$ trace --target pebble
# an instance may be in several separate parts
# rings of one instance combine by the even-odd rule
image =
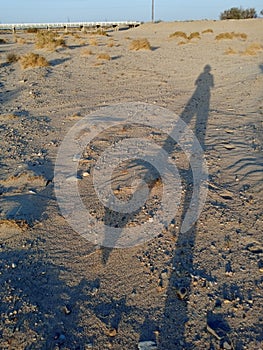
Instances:
[[[187,289],[185,287],[181,287],[177,290],[177,294],[180,300],[182,300],[186,297],[187,293]]]
[[[257,254],[259,254],[263,252],[263,246],[256,242],[254,242],[249,244],[248,244],[246,248],[252,253]]]
[[[65,305],[62,309],[65,314],[68,315],[71,313],[71,310],[66,306]]]
[[[223,349],[231,350],[232,348],[232,347],[229,343],[225,341],[223,344]]]
[[[83,172],[82,175],[84,177],[86,177],[90,176],[90,173],[88,172]]]
[[[117,334],[117,330],[114,328],[110,328],[108,331],[108,336],[113,337],[115,337]]]
[[[141,341],[143,342],[139,342],[138,347],[139,350],[157,350],[157,346],[155,342],[153,341]]]

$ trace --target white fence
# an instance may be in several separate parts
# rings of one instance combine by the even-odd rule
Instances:
[[[86,28],[84,27],[91,28],[95,28],[104,27],[108,28],[113,27],[134,27],[138,26],[142,23],[141,22],[135,21],[122,21],[110,22],[107,21],[103,22],[70,22],[60,23],[62,22],[54,23],[21,23],[5,24],[1,24],[0,22],[0,29],[3,30],[7,29],[12,30],[16,29],[15,30],[35,28],[45,29],[60,28]]]

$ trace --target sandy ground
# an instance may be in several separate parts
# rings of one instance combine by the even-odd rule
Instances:
[[[15,42],[12,34],[0,34],[8,42],[0,45],[1,130],[0,223],[0,349],[112,349],[116,350],[149,349],[243,349],[256,350],[263,349],[263,318],[262,301],[263,274],[262,209],[263,182],[262,133],[263,50],[262,19],[240,21],[209,21],[145,24],[133,29],[111,32],[106,36],[96,36],[97,46],[92,46],[90,42],[91,35],[79,32],[79,36],[65,35],[67,47],[55,51],[37,50],[34,46],[34,34],[17,33],[18,37],[26,39],[24,43]],[[182,118],[194,132],[204,148],[209,173],[207,198],[198,222],[186,233],[180,233],[180,214],[152,240],[134,247],[123,249],[100,248],[74,231],[59,210],[54,191],[54,167],[59,146],[67,132],[77,121],[102,107],[125,102],[141,102],[167,108]],[[18,63],[7,63],[6,56],[9,52],[21,55],[32,51],[41,54],[50,62],[50,66],[23,70]],[[171,155],[178,160],[183,187],[181,214],[189,201],[187,194],[192,185],[188,163],[182,151],[172,147]],[[100,220],[105,214],[94,198],[94,193],[88,176],[80,181],[80,190],[87,206]],[[87,147],[79,171],[90,171],[99,154],[99,147]],[[200,32],[202,37],[185,44],[178,44],[185,40],[169,37],[174,31]],[[130,51],[129,47],[131,40],[147,37],[153,50]],[[247,39],[215,40],[217,34],[234,31],[247,34]],[[109,145],[120,133],[129,138],[129,130],[124,129],[104,134],[102,138]],[[148,218],[155,205],[150,199],[147,210],[133,218],[136,224]],[[209,74],[209,82],[204,86],[195,83],[201,74]],[[132,136],[148,137],[147,131],[134,127]],[[252,55],[244,53],[252,43],[259,49]],[[100,60],[95,56],[100,53],[109,53],[111,60]],[[154,140],[160,143],[165,142],[165,136],[157,133]],[[158,186],[155,182],[152,196],[159,198]],[[136,163],[133,168],[139,173],[143,171]],[[84,54],[87,49],[93,51],[92,55]],[[211,69],[209,73],[204,70],[208,64]],[[97,140],[97,146],[101,146],[102,140]],[[208,34],[201,32],[212,28]]]

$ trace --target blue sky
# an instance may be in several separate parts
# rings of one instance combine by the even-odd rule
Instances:
[[[151,12],[152,0],[95,0],[97,1],[88,0],[0,0],[1,7],[0,14],[0,23],[7,23],[30,22],[65,22],[72,21],[113,21],[128,20],[151,21]],[[155,20],[172,21],[176,20],[199,19],[218,19],[221,12],[232,7],[256,8],[258,15],[263,8],[262,0],[255,0],[247,1],[243,0],[235,1],[224,0],[220,1],[198,0],[185,0],[181,1],[177,0],[154,0],[155,6]]]

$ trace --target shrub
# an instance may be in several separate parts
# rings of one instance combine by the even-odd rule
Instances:
[[[49,31],[45,32],[41,31],[43,32],[38,32],[36,36],[36,40],[35,44],[36,48],[40,49],[44,48],[49,50],[53,50],[58,47],[62,46],[63,47],[67,45],[65,45],[65,41],[63,38],[59,38],[57,37],[57,33]]]
[[[49,65],[48,61],[42,56],[39,55],[31,52],[21,57],[19,61],[20,61],[21,67],[24,69],[28,68],[41,67],[45,67]]]
[[[0,38],[0,44],[6,44],[8,42],[4,39]]]
[[[10,63],[14,63],[18,61],[19,60],[19,56],[14,53],[8,53],[6,57],[7,57],[7,62]]]
[[[253,8],[246,9],[234,7],[232,9],[226,10],[222,13],[220,14],[220,18],[221,20],[232,19],[241,19],[256,18],[257,16],[256,10]]]
[[[177,31],[169,35],[170,38],[178,37],[181,38],[188,39],[188,37],[186,33],[181,31]]]
[[[151,47],[149,41],[147,39],[143,38],[144,39],[140,39],[132,40],[132,41],[129,48],[131,49],[129,50],[132,50],[137,51],[142,49],[147,50],[151,50]]]

